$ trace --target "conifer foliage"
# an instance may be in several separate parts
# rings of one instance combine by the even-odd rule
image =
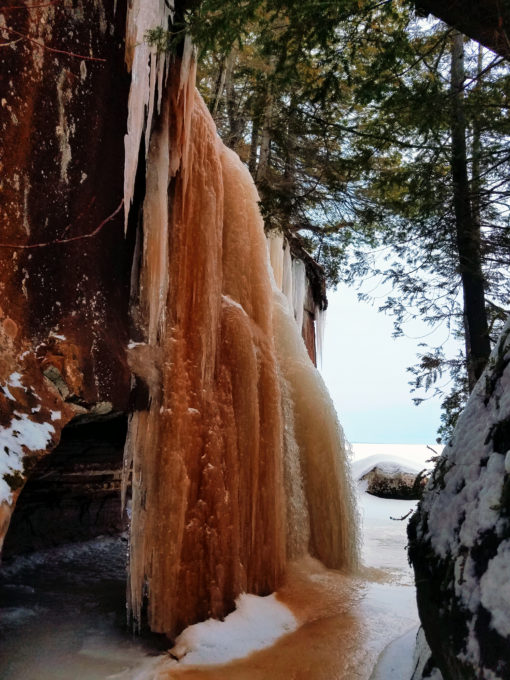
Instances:
[[[508,267],[510,256],[509,206],[510,194],[510,73],[507,63],[440,22],[416,18],[406,3],[395,0],[286,0],[225,3],[220,0],[205,0],[187,5],[170,34],[151,36],[154,42],[175,48],[189,31],[199,48],[199,85],[225,143],[236,150],[249,167],[258,187],[267,230],[277,229],[308,250],[324,268],[330,286],[342,279],[354,284],[377,273],[393,289],[380,308],[394,315],[396,336],[405,332],[405,320],[417,316],[434,327],[441,325],[464,342],[458,356],[447,356],[441,346],[422,346],[416,366],[410,368],[417,403],[428,389],[442,398],[444,411],[441,435],[447,438],[467,397],[485,366],[510,302]]]

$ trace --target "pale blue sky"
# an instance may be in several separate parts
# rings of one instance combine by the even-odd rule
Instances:
[[[377,307],[358,301],[354,289],[342,286],[328,294],[329,304],[327,315],[322,367],[322,373],[334,402],[347,438],[350,442],[383,443],[435,443],[440,415],[439,399],[431,399],[417,407],[412,400],[408,383],[412,376],[405,369],[416,362],[417,343],[421,341],[406,337],[394,339],[392,335],[393,326],[391,317],[377,311]],[[420,336],[430,332],[429,328],[417,322],[405,328],[407,335]],[[434,341],[440,342],[445,333],[439,330],[434,336]]]

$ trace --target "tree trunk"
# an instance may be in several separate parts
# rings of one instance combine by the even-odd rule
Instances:
[[[227,57],[225,73],[225,84],[227,112],[229,123],[229,134],[225,144],[232,149],[236,151],[238,145],[241,140],[244,126],[244,122],[240,116],[239,108],[234,83],[234,67],[237,60],[238,49],[233,48]]]
[[[216,123],[216,117],[220,101],[224,91],[227,72],[227,63],[228,57],[222,57],[218,74],[216,82],[214,98],[213,103],[211,110],[211,114]]]
[[[249,169],[252,177],[255,177],[257,168],[258,150],[260,131],[260,107],[258,101],[254,107],[252,118],[252,124],[251,137],[249,161]]]
[[[471,202],[473,218],[479,229],[481,225],[481,198],[480,194],[481,188],[480,168],[481,158],[481,134],[479,113],[477,110],[474,114],[472,129],[473,134],[472,147],[471,178]],[[479,44],[478,52],[477,67],[477,71],[476,75],[477,79],[475,89],[479,89],[481,86],[483,67],[483,47]]]
[[[466,144],[466,123],[464,97],[464,59],[463,36],[455,30],[452,38],[451,81],[452,114],[451,123],[452,145],[452,171],[457,244],[459,263],[459,271],[461,276],[464,302],[464,323],[467,366],[469,389],[471,391],[486,365],[490,352],[490,345],[484,291],[484,280],[481,261],[480,236],[480,226],[473,217],[470,195],[470,187],[468,178]]]
[[[272,125],[273,107],[273,96],[270,90],[267,94],[266,102],[263,114],[263,124],[261,138],[259,158],[256,175],[257,182],[263,182],[267,177],[267,173],[269,166],[271,137],[272,133],[271,129]]]

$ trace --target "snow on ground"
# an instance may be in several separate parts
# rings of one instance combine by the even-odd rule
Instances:
[[[419,621],[416,603],[413,573],[407,559],[407,515],[415,509],[418,502],[377,498],[365,492],[366,483],[357,483],[358,503],[362,524],[362,561],[366,567],[383,570],[387,578],[380,583],[369,583],[366,596],[361,605],[369,619],[378,623],[371,632],[376,637],[387,626],[394,630],[395,638],[381,654],[370,680],[409,680],[413,670],[413,656]],[[353,444],[352,477],[357,480],[376,465],[392,471],[418,472],[433,465],[429,460],[435,453],[425,445]],[[438,448],[431,446],[439,453]]]
[[[393,631],[394,640],[382,654],[370,680],[409,680],[411,675],[409,668],[412,662],[418,619],[413,574],[408,562],[406,549],[407,539],[406,533],[407,519],[400,520],[416,507],[416,501],[391,500],[378,498],[365,492],[365,484],[361,483],[358,487],[358,504],[362,521],[362,560],[366,567],[381,570],[382,582],[373,581],[368,583],[366,595],[361,604],[362,612],[371,623],[372,628],[370,633],[375,645],[378,637],[388,642],[388,631]]]

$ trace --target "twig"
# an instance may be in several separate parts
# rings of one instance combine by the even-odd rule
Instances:
[[[397,518],[390,516],[390,519],[396,521],[402,521],[404,520],[412,514],[413,510],[412,508],[408,513],[399,518]]]
[[[119,205],[114,212],[102,221],[92,232],[64,239],[59,239],[43,243],[29,244],[12,244],[0,243],[0,248],[23,249],[30,249],[46,247],[48,246],[65,244],[76,241],[94,237],[103,227],[106,224],[114,218],[120,211],[124,203],[124,199],[122,199]]]
[[[1,26],[0,31],[6,31],[12,34],[19,36],[24,39],[44,49],[54,53],[63,54],[72,57],[87,60],[93,61],[106,62],[107,60],[103,58],[96,57],[84,55],[79,54],[68,51],[50,47],[32,38],[26,34],[20,32],[14,29],[10,28],[6,26]]]
[[[426,461],[426,462],[430,462],[434,463],[440,458],[440,454],[434,449],[430,446],[428,445],[426,445],[429,450],[433,452],[434,456]]]
[[[16,38],[18,39],[14,39],[8,42],[2,43],[1,42],[0,47],[4,47],[11,46],[21,41],[24,38]]]

